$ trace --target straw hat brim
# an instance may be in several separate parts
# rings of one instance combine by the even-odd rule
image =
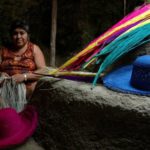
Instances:
[[[133,66],[131,65],[127,65],[129,66],[125,66],[118,69],[110,73],[106,76],[103,79],[104,86],[105,86],[110,89],[116,91],[125,93],[134,94],[141,95],[150,96],[150,91],[141,90],[134,87],[130,84],[130,80],[132,72],[132,70]]]

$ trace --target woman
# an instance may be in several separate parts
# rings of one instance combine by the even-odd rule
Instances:
[[[27,23],[24,21],[18,20],[14,22],[13,22],[10,28],[10,34],[12,41],[11,46],[3,47],[0,52],[1,60],[0,66],[1,76],[9,77],[11,76],[13,80],[17,82],[18,83],[25,83],[27,91],[27,97],[28,99],[31,95],[33,91],[36,84],[36,82],[39,78],[39,76],[33,73],[35,72],[35,71],[44,67],[45,67],[45,61],[44,56],[41,50],[37,45],[30,42],[29,37],[29,27]]]
[[[45,62],[43,54],[41,50],[37,45],[30,42],[29,37],[29,27],[25,21],[21,21],[17,20],[12,24],[10,29],[10,33],[12,40],[11,46],[6,46],[1,48],[0,55],[1,60],[0,63],[0,68],[1,74],[0,79],[2,79],[0,90],[0,145],[0,149],[4,149],[13,147],[24,142],[28,138],[31,136],[36,128],[38,122],[36,109],[30,105],[26,105],[27,101],[26,100],[26,90],[27,92],[27,98],[29,99],[33,91],[37,81],[40,76],[34,74],[35,71],[44,67],[45,67]]]

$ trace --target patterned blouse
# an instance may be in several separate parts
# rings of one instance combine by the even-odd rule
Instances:
[[[0,69],[1,72],[5,72],[9,74],[11,76],[15,74],[31,72],[35,70],[36,70],[36,65],[34,61],[34,57],[33,53],[34,45],[33,43],[29,42],[27,48],[23,54],[21,55],[17,55],[10,50],[11,49],[6,48],[2,48],[1,60]]]

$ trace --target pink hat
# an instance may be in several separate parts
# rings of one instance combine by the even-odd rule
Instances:
[[[27,106],[22,112],[18,113],[17,113],[15,109],[11,108],[6,108],[0,109],[0,149],[10,148],[11,147],[20,144],[26,140],[27,138],[31,136],[36,128],[37,124],[37,112],[36,112],[34,107],[32,106]]]

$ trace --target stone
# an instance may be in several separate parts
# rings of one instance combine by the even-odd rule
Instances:
[[[63,79],[59,79],[48,77],[43,77],[38,83],[35,91],[32,98],[31,104],[34,104],[37,108],[38,113],[39,111],[39,125],[36,132],[34,137],[39,144],[43,146],[47,150],[107,150],[133,150],[150,149],[150,141],[149,143],[150,135],[150,97],[121,93],[116,92],[108,89],[101,84],[98,84],[95,88],[91,90],[91,83],[87,83],[81,82],[71,81]]]
[[[44,148],[43,148],[32,138],[31,138],[24,143],[14,148],[8,150],[44,150]]]

